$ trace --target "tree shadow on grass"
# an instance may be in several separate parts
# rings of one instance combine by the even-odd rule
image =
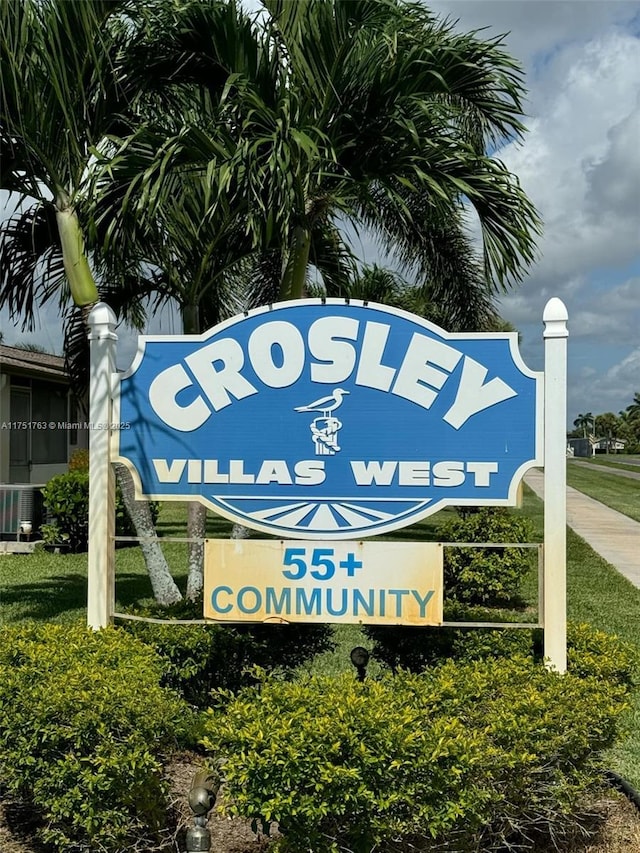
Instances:
[[[14,622],[29,619],[39,621],[73,621],[77,618],[84,620],[87,606],[87,574],[76,572],[62,575],[50,575],[31,582],[14,584],[4,588],[0,594],[0,623]],[[121,572],[116,575],[116,609],[130,605],[142,599],[148,599],[152,594],[148,577],[134,573]]]
[[[187,536],[187,504],[179,503],[172,507],[163,507],[155,526],[159,539],[175,537],[183,538]],[[206,524],[206,533],[209,538],[229,538],[233,527],[232,522],[208,510]]]

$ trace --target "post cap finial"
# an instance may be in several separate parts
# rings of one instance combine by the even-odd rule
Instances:
[[[87,318],[88,336],[89,340],[117,340],[116,330],[117,318],[110,306],[103,302],[98,302],[92,308]]]
[[[543,321],[545,325],[544,334],[544,338],[553,337],[568,337],[568,332],[567,325],[568,315],[567,308],[561,299],[557,297],[553,297],[546,303],[543,315]]]
[[[97,302],[92,308],[88,315],[87,322],[90,327],[109,325],[115,327],[117,319],[115,314],[109,305],[103,302]]]

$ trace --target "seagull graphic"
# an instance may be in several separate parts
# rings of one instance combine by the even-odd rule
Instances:
[[[331,395],[321,398],[305,406],[297,407],[294,410],[298,412],[322,412],[323,416],[326,418],[342,404],[343,400],[343,396],[351,393],[341,388],[336,388]]]

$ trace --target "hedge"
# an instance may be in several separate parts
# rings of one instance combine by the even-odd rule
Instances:
[[[630,659],[628,651],[610,640],[609,659],[601,668],[585,649],[574,651],[573,671],[561,676],[526,658],[447,663],[418,675],[406,672],[360,683],[348,675],[337,679],[318,677],[292,684],[269,681],[235,696],[220,692],[217,707],[208,712],[204,745],[222,769],[226,782],[227,812],[249,818],[266,831],[276,821],[281,834],[276,850],[333,853],[346,849],[359,853],[404,849],[468,851],[493,848],[515,841],[522,844],[534,833],[552,834],[571,821],[597,783],[602,751],[613,743],[628,691]]]
[[[163,669],[162,683],[176,690],[192,705],[202,708],[209,706],[211,690],[221,688],[236,691],[255,682],[252,672],[255,667],[270,672],[277,671],[290,677],[299,665],[320,653],[334,648],[332,626],[323,624],[253,625],[248,626],[192,625],[142,623],[133,621],[123,623],[123,628],[154,649],[159,655]],[[202,599],[194,603],[185,601],[171,607],[152,606],[144,609],[136,608],[133,614],[171,619],[196,618],[202,614]]]
[[[87,629],[46,624],[29,624],[0,630],[0,784],[33,807],[43,820],[42,839],[61,853],[89,849],[118,852],[151,849],[167,820],[167,787],[162,777],[163,758],[181,745],[193,742],[194,718],[185,702],[159,685],[163,673],[161,661],[152,650],[117,628],[95,633]]]

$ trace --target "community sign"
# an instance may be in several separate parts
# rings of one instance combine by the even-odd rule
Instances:
[[[198,500],[226,518],[283,539],[332,540],[358,539],[404,527],[448,505],[514,505],[519,482],[527,468],[542,464],[541,437],[542,375],[528,370],[519,356],[516,333],[449,333],[415,315],[378,304],[332,299],[309,299],[276,304],[235,317],[198,336],[149,336],[140,338],[139,350],[130,371],[121,377],[114,418],[122,425],[115,435],[115,458],[131,468],[140,498]],[[226,606],[223,590],[218,599]]]
[[[439,625],[442,621],[443,599],[443,547],[440,543],[359,541],[326,542],[293,540],[208,539],[205,544],[204,617],[224,622],[313,622],[423,625]]]

